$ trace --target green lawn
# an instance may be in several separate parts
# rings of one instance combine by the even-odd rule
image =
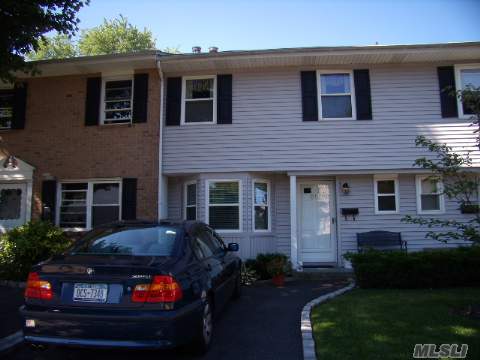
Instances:
[[[480,359],[480,319],[468,318],[455,309],[464,309],[470,304],[480,305],[480,288],[461,288],[457,289],[411,290],[355,290],[314,308],[312,313],[313,327],[318,359],[383,359],[411,359],[415,343],[432,343],[437,344],[448,343],[469,344],[467,359]]]

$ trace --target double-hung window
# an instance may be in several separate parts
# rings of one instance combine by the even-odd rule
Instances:
[[[355,113],[354,88],[352,71],[320,71],[318,72],[319,106],[320,119],[355,119]]]
[[[254,180],[253,185],[253,211],[254,227],[254,231],[270,231],[270,182],[263,180]]]
[[[63,228],[76,229],[88,229],[103,224],[115,221],[120,220],[120,182],[114,181],[92,181],[88,182],[65,182],[59,184],[58,208],[57,221],[58,225]]]
[[[390,214],[399,212],[399,191],[398,178],[395,176],[375,176],[374,179],[375,208],[375,214]]]
[[[182,96],[182,123],[185,124],[212,123],[216,123],[216,76],[204,76],[200,77],[183,77]]]
[[[462,65],[456,66],[456,86],[457,90],[462,90],[469,89],[475,91],[480,91],[480,64],[476,64],[472,65]],[[466,101],[462,103],[461,99],[457,98],[458,107],[459,111],[459,116],[463,118],[472,117],[475,113],[474,107],[477,106],[474,102]]]
[[[421,175],[416,177],[417,205],[417,212],[421,214],[444,213],[444,201],[443,186],[442,182],[427,175]]]
[[[13,112],[14,91],[9,90],[0,90],[0,129],[10,129],[12,124]]]
[[[115,124],[132,123],[133,96],[133,78],[126,78],[119,79],[107,78],[103,80],[102,124]]]
[[[207,221],[211,227],[218,231],[237,231],[241,230],[241,223],[240,219],[241,213],[241,186],[239,180],[209,180],[207,183]]]
[[[192,181],[194,182],[189,182],[185,184],[184,189],[184,218],[187,220],[196,220],[197,216],[197,188],[196,181]]]

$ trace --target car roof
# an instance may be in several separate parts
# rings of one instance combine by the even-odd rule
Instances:
[[[186,232],[190,232],[193,227],[197,225],[206,225],[199,221],[190,220],[172,219],[165,219],[159,221],[137,220],[125,220],[117,221],[105,224],[99,226],[99,228],[122,227],[147,227],[164,225],[169,226],[173,226],[182,227]]]

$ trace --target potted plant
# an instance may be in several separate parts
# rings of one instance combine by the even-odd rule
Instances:
[[[267,266],[267,270],[270,276],[272,277],[272,281],[275,286],[280,287],[284,286],[285,280],[285,276],[288,271],[288,259],[283,256],[278,256],[273,258],[268,262]]]

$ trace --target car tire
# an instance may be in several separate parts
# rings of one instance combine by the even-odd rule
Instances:
[[[240,298],[242,293],[241,276],[242,275],[238,275],[235,281],[235,287],[232,296],[233,299],[236,300]]]
[[[202,310],[201,326],[200,327],[199,332],[195,339],[193,343],[193,348],[194,354],[199,356],[205,354],[209,349],[212,342],[213,336],[213,310],[211,300],[207,299]]]

